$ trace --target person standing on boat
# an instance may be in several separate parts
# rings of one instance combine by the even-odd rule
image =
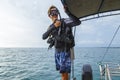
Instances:
[[[62,80],[69,80],[69,74],[71,71],[71,66],[70,49],[74,47],[75,45],[74,41],[74,37],[72,33],[72,27],[75,26],[79,25],[82,22],[79,19],[73,16],[70,17],[72,18],[67,19],[63,18],[58,19],[60,16],[60,14],[58,10],[55,6],[51,6],[48,10],[48,15],[51,20],[52,20],[52,24],[49,26],[48,30],[44,33],[42,38],[44,39],[44,40],[48,38],[47,43],[51,44],[50,45],[49,47],[50,49],[53,45],[55,48],[55,58],[56,70],[58,70],[61,74]]]

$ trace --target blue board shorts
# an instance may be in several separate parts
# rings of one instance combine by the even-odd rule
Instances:
[[[62,73],[70,73],[71,71],[71,63],[70,52],[55,52],[55,60],[56,66],[56,70],[59,70],[61,74]]]

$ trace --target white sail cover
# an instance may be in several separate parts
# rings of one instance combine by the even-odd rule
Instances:
[[[69,10],[70,13],[79,18],[81,18],[89,16],[95,14],[107,12],[112,11],[120,10],[120,0],[61,0],[61,1],[63,4],[63,6],[67,6]]]

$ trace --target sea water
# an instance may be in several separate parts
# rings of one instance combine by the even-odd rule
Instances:
[[[0,48],[0,80],[61,80],[61,76],[58,71],[55,70],[54,55],[54,49],[48,50],[46,49],[48,48]],[[99,71],[98,62],[101,61],[102,58],[106,51],[106,48],[75,48],[75,52],[74,69],[74,76],[78,79],[76,80],[81,80],[82,70],[83,65],[86,64],[90,64],[92,67],[94,80],[100,80],[100,75]],[[109,61],[115,63],[120,63],[120,48],[109,48],[109,49],[103,60],[103,61],[107,62]],[[118,78],[114,78],[113,80],[120,80],[120,77],[116,77]]]

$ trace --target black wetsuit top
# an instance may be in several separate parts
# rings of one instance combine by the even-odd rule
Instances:
[[[46,39],[51,35],[55,38],[55,42],[54,45],[56,50],[59,51],[65,51],[63,50],[69,51],[69,49],[73,47],[75,45],[74,42],[74,38],[72,32],[72,27],[75,26],[79,25],[81,23],[79,19],[75,19],[75,20],[68,18],[70,19],[61,19],[61,26],[57,28],[54,26],[54,23],[50,25],[49,29],[44,33],[42,38],[45,39]]]

